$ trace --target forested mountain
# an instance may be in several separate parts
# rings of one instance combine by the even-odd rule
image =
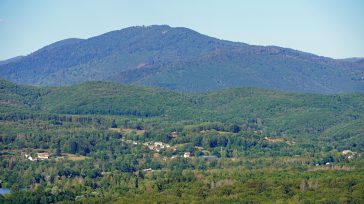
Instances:
[[[364,66],[361,59],[336,60],[290,49],[273,46],[255,46],[242,43],[226,41],[206,36],[186,28],[174,28],[164,25],[155,26],[130,27],[87,39],[67,39],[47,46],[29,55],[12,61],[0,63],[0,76],[8,80],[22,84],[61,86],[68,84],[74,84],[87,81],[96,81],[100,80],[162,87],[175,90],[193,92],[208,91],[233,87],[256,87],[297,92],[332,93],[347,92],[364,92]]]
[[[16,56],[18,57],[14,57],[6,60],[0,61],[0,65],[8,64],[9,63],[16,62],[23,58],[25,56]]]

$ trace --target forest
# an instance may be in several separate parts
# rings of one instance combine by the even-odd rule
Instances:
[[[0,203],[364,203],[364,161],[362,155],[364,148],[364,94],[340,94],[330,95],[280,92],[254,88],[236,88],[204,93],[186,93],[134,85],[124,85],[108,82],[92,82],[61,87],[39,87],[19,85],[0,79],[0,188],[8,188],[12,192],[0,196]]]

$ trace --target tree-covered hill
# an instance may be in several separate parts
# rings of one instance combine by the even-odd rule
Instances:
[[[290,49],[273,46],[255,46],[242,43],[221,40],[207,36],[186,28],[174,28],[164,25],[162,26],[154,26],[130,27],[87,39],[66,39],[47,46],[27,56],[0,63],[0,76],[14,82],[22,84],[59,86],[89,81],[110,81],[161,87],[182,91],[193,92],[210,91],[234,87],[255,87],[296,92],[330,93],[351,92],[364,92],[364,67],[361,59],[336,60]]]
[[[238,88],[206,93],[194,94],[174,92],[170,90],[132,85],[125,85],[109,82],[89,82],[77,85],[49,88],[43,88],[19,85],[3,80],[1,84],[2,113],[9,114],[20,111],[55,114],[90,115],[115,115],[148,118],[156,118],[163,121],[171,121],[177,123],[181,121],[190,121],[194,123],[213,122],[236,125],[240,128],[249,128],[256,131],[264,131],[266,135],[285,136],[302,139],[312,138],[317,136],[335,142],[332,138],[345,138],[347,145],[352,145],[360,149],[364,148],[364,144],[362,139],[363,132],[359,124],[363,124],[364,104],[364,94],[356,94],[323,95],[315,94],[296,94],[252,88]]]
[[[274,202],[311,203],[364,203],[363,191],[364,111],[364,94],[342,94],[330,95],[289,93],[255,88],[234,88],[204,93],[182,93],[165,89],[106,82],[92,82],[60,87],[39,87],[20,85],[0,79],[0,186],[11,190],[10,194],[0,195],[0,203],[152,203],[156,202],[209,203],[270,203]],[[48,159],[39,159],[39,154],[48,155]]]

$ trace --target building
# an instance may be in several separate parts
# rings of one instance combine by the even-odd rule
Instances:
[[[37,158],[33,158],[31,155],[25,154],[25,158],[31,161],[37,161]]]
[[[37,156],[38,160],[45,160],[49,159],[49,154],[47,153],[37,153]]]
[[[178,133],[175,131],[171,133],[171,137],[173,138],[177,138],[178,137]]]
[[[155,142],[154,145],[155,147],[160,146],[158,147],[164,148],[163,142]]]
[[[37,161],[37,158],[32,158],[34,157],[30,156],[27,158],[31,161]]]
[[[191,156],[190,153],[191,152],[185,152],[183,157],[185,158],[189,158]]]
[[[195,150],[196,149],[200,151],[204,150],[204,148],[199,146],[195,146]]]
[[[343,150],[342,153],[342,154],[347,156],[345,157],[348,159],[353,159],[354,157],[357,153],[350,150]]]

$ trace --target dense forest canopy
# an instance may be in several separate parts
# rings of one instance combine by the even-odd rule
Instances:
[[[300,203],[364,203],[364,162],[361,155],[364,149],[364,94],[339,94],[331,95],[287,93],[254,88],[239,88],[203,93],[184,93],[163,89],[132,85],[125,85],[109,82],[88,82],[83,84],[60,87],[36,87],[20,85],[0,79],[0,186],[11,189],[11,194],[0,195],[0,203],[65,203],[70,202],[89,203],[170,202],[269,203],[273,201]]]

